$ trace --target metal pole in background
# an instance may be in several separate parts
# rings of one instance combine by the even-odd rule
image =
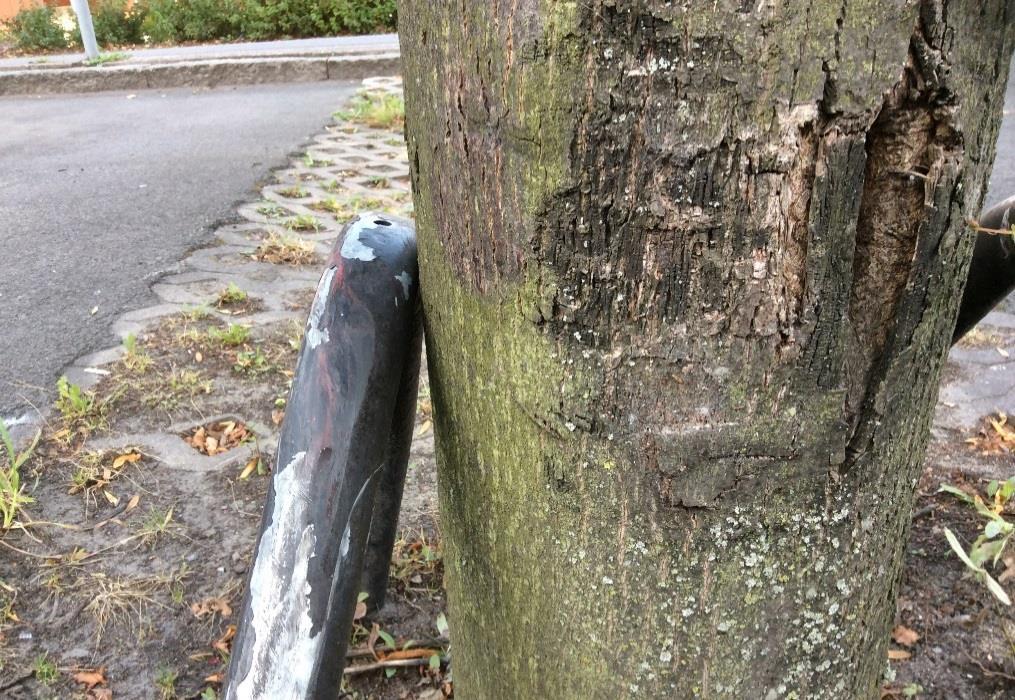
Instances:
[[[71,0],[71,4],[76,16],[82,40],[86,55],[89,60],[96,60],[99,56],[99,51],[95,36],[93,24],[88,3],[88,0]]]

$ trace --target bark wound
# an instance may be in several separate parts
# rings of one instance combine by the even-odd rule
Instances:
[[[932,89],[920,71],[923,61],[916,61],[916,46],[924,46],[917,33],[902,81],[889,95],[867,135],[864,187],[858,219],[849,309],[852,351],[846,355],[847,416],[854,422],[860,419],[864,401],[876,387],[879,361],[889,348],[896,326],[897,306],[907,287],[918,281],[913,279],[918,241],[929,211],[934,208],[935,192],[945,170],[953,170],[962,157],[962,143],[952,124],[952,104],[945,90]]]

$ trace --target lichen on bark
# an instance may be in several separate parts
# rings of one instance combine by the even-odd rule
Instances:
[[[880,678],[914,486],[970,249],[962,221],[979,209],[992,156],[1013,36],[1010,1],[665,2],[518,1],[403,3],[400,20],[430,370],[433,385],[443,528],[447,543],[456,689],[464,698],[603,697],[874,697]]]

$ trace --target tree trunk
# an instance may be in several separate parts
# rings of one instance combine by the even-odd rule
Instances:
[[[1013,0],[686,0],[405,1],[401,9],[401,38],[437,445],[456,688],[461,698],[875,698],[881,681],[914,493],[973,239],[963,221],[979,212],[989,174],[1015,32]]]

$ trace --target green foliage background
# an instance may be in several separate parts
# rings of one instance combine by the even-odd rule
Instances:
[[[394,31],[397,17],[396,0],[138,0],[128,8],[128,0],[94,0],[90,3],[97,40],[104,47],[146,44],[164,44],[193,41],[240,40],[310,37]],[[4,26],[4,31],[18,49],[28,52],[58,50],[80,45],[80,34],[76,28],[68,34],[58,25],[54,8],[42,6],[23,9]]]

